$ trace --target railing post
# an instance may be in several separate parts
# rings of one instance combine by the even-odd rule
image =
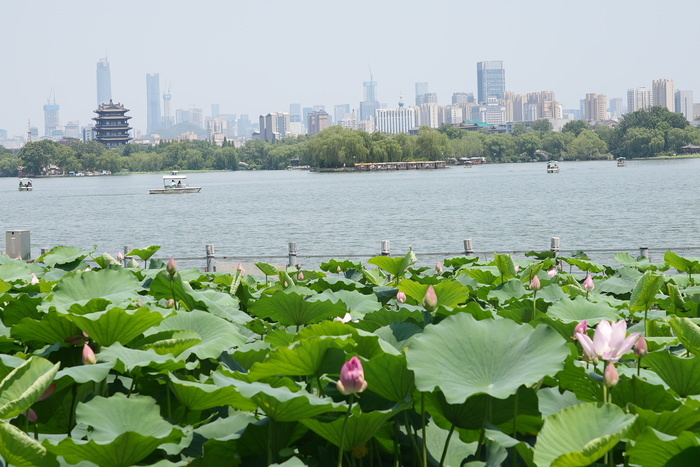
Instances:
[[[472,239],[464,239],[463,241],[464,247],[464,251],[467,256],[473,255],[474,252]]]
[[[49,252],[50,250],[51,249],[47,247],[44,247],[40,248],[40,255],[43,255]]]
[[[647,247],[640,247],[639,250],[639,256],[642,257],[647,258],[648,261],[649,259],[649,248]]]
[[[298,263],[297,252],[297,243],[295,242],[289,242],[288,245],[288,266],[293,267],[297,267]]]
[[[123,262],[123,267],[127,267],[127,265],[131,258],[132,257],[126,255],[132,251],[132,247],[131,245],[127,245],[123,247],[123,253],[124,257]]]
[[[205,244],[206,256],[206,272],[215,272],[215,265],[214,246],[211,244],[207,244],[206,246]]]
[[[554,257],[557,257],[560,249],[560,238],[558,237],[551,237],[551,251],[554,252]]]
[[[381,255],[384,256],[390,256],[390,241],[388,240],[382,240],[381,243]]]

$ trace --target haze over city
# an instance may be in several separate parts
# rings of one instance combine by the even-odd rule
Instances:
[[[329,111],[335,104],[347,104],[354,110],[363,98],[362,81],[375,80],[378,100],[394,107],[402,95],[404,102],[413,103],[416,82],[426,82],[441,104],[449,103],[452,92],[476,92],[476,62],[487,60],[504,61],[507,90],[519,93],[553,91],[564,108],[576,108],[588,92],[623,98],[628,88],[651,87],[652,80],[669,77],[678,89],[700,91],[700,66],[691,52],[696,34],[690,22],[700,14],[700,3],[691,0],[562,2],[552,0],[485,2],[462,1],[412,2],[359,0],[347,4],[319,1],[292,2],[272,0],[266,2],[154,0],[146,2],[128,0],[109,5],[82,0],[60,3],[39,0],[31,2],[14,2],[3,7],[3,26],[0,37],[4,46],[0,79],[0,127],[10,136],[26,134],[27,123],[43,128],[43,105],[53,99],[60,107],[61,124],[77,119],[82,127],[90,124],[96,108],[95,65],[100,58],[109,58],[113,99],[130,109],[131,125],[139,131],[146,131],[146,73],[160,73],[160,92],[170,91],[174,108],[203,108],[206,116],[214,103],[224,114],[248,114],[253,122],[262,113],[288,111],[290,102],[307,107],[324,104]]]

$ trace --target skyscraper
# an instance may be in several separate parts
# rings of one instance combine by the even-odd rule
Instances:
[[[673,79],[660,79],[652,81],[653,106],[662,106],[673,112],[675,109],[675,87]]]
[[[376,98],[376,88],[377,84],[371,77],[369,81],[363,82],[363,92],[364,100],[360,104],[360,120],[368,120],[374,117],[376,110],[380,108],[380,105]]]
[[[172,96],[168,88],[168,92],[164,93],[162,97],[163,97],[163,118],[162,127],[166,129],[171,127],[175,125],[171,104]]]
[[[53,94],[53,89],[47,102],[43,107],[44,113],[45,127],[45,131],[44,136],[48,137],[52,137],[53,133],[59,128],[59,112],[60,106],[55,103],[55,95],[52,102],[51,97]]]
[[[652,90],[645,87],[636,88],[628,89],[627,94],[627,112],[632,112],[645,109],[649,109],[652,105]]]
[[[416,82],[415,85],[416,105],[421,105],[419,104],[425,103],[424,102],[421,97],[429,92],[429,87],[427,82]]]
[[[146,74],[147,94],[147,134],[152,134],[162,127],[161,117],[160,102],[159,77],[158,73]]]
[[[584,116],[585,120],[595,122],[607,120],[607,99],[605,95],[594,93],[587,93],[585,100]]]
[[[97,105],[109,102],[112,98],[111,91],[111,79],[109,63],[106,57],[101,59],[97,63],[96,75],[97,91]]]
[[[695,117],[694,113],[693,96],[693,91],[691,90],[686,91],[678,90],[675,94],[675,112],[678,113],[683,114],[689,122],[693,122]]]
[[[503,99],[505,94],[505,69],[502,61],[483,61],[477,63],[477,75],[478,97],[478,103],[483,104],[487,102],[488,98],[493,97],[499,99]]]

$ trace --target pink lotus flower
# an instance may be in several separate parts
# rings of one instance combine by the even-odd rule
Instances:
[[[635,344],[633,349],[635,354],[637,358],[641,358],[645,356],[648,352],[648,345],[646,339],[642,336],[641,335]]]
[[[297,276],[297,280],[302,281],[304,280],[304,276],[303,272],[300,271]]]
[[[340,392],[345,395],[360,393],[364,391],[367,387],[367,383],[364,379],[364,372],[361,361],[356,357],[354,356],[342,366],[340,373],[340,378],[337,383],[337,387]]]
[[[166,270],[172,277],[177,271],[177,265],[174,259],[174,257],[171,257],[168,262],[166,266]]]
[[[39,283],[40,282],[37,276],[33,273],[31,273],[32,279],[30,280],[30,284],[33,285],[35,285]]]
[[[558,273],[556,269],[557,268],[552,268],[548,270],[547,273],[549,277],[555,277]]]
[[[424,307],[427,311],[431,312],[437,307],[438,303],[438,298],[434,288],[432,285],[429,285],[424,297],[422,303]]]
[[[604,382],[607,387],[614,387],[619,381],[619,375],[617,371],[613,362],[610,362],[607,366],[604,372]]]
[[[589,273],[583,283],[583,288],[588,292],[592,291],[595,287],[595,286],[591,277]]]
[[[334,321],[339,321],[343,323],[347,323],[351,321],[352,321],[352,316],[350,313],[346,313],[342,318],[340,317],[338,317],[334,318]]]
[[[243,263],[238,263],[237,268],[238,271],[240,271],[241,276],[245,276],[246,273],[244,268],[242,264]]]
[[[588,328],[587,321],[585,320],[583,321],[582,321],[575,327],[573,339],[575,340],[577,339],[577,335],[581,333],[585,334],[586,333]]]
[[[438,274],[442,275],[443,273],[443,269],[441,263],[438,261],[436,264],[436,270]]]
[[[627,326],[624,320],[613,323],[603,320],[597,325],[593,340],[585,333],[577,333],[577,338],[581,344],[586,358],[593,361],[601,360],[611,362],[617,362],[625,354],[630,351],[639,337],[639,333],[633,333],[626,337]]]
[[[36,412],[31,408],[30,407],[26,413],[25,411],[25,414],[30,422],[33,423],[34,423],[38,420],[38,416]]]
[[[124,260],[124,256],[122,252],[117,252],[116,256],[118,261],[121,262],[125,261]]]
[[[540,289],[541,287],[541,283],[537,275],[535,275],[532,279],[530,284],[530,288],[535,291]]]
[[[401,291],[399,291],[396,296],[396,299],[398,303],[405,303],[407,299],[407,297],[405,293]]]
[[[520,266],[517,266],[516,264],[515,268],[515,272],[518,273],[520,270]]]
[[[82,358],[83,364],[87,365],[90,364],[95,364],[97,363],[95,354],[94,352],[88,344],[84,344],[84,345],[82,353]]]

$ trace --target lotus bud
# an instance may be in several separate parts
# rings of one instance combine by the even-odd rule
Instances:
[[[83,350],[82,353],[82,358],[83,364],[87,365],[90,364],[97,364],[96,357],[94,353],[94,352],[88,344],[84,344]]]
[[[92,270],[90,269],[92,268],[88,267],[83,271],[88,272]]]
[[[122,252],[117,252],[116,257],[119,262],[123,262],[124,260],[124,256]]]
[[[360,393],[364,391],[367,387],[367,383],[364,378],[364,372],[361,361],[357,357],[353,357],[341,367],[340,377],[337,383],[337,387],[340,392],[345,395]]]
[[[530,284],[530,288],[535,291],[540,289],[541,287],[541,283],[537,275],[535,275],[532,279]]]
[[[647,342],[643,336],[640,336],[635,344],[633,348],[634,352],[637,357],[637,358],[641,358],[645,356],[648,352],[648,346]]]
[[[576,340],[578,334],[586,334],[588,328],[587,321],[583,320],[575,327],[573,339]]]
[[[557,272],[556,268],[552,268],[548,270],[547,273],[549,277],[554,277],[556,276],[558,272]]]
[[[90,338],[89,334],[84,331],[82,333],[84,337],[88,339]]]
[[[51,383],[44,392],[38,399],[38,401],[41,401],[46,399],[54,393],[56,389],[56,383]]]
[[[169,299],[165,301],[166,308],[173,308],[175,306],[175,302],[174,299]]]
[[[174,276],[177,271],[177,265],[174,259],[174,257],[171,257],[168,262],[166,266],[166,271],[167,271],[169,275]]]
[[[401,291],[399,291],[396,296],[396,299],[398,303],[405,303],[407,298],[405,293]]]
[[[437,307],[438,303],[438,298],[435,290],[432,285],[429,285],[422,302],[422,304],[427,311],[431,312]]]
[[[241,276],[245,276],[246,273],[244,268],[242,264],[243,263],[238,263],[237,267],[237,271],[239,271]]]
[[[591,277],[589,273],[583,283],[583,288],[588,292],[592,291],[595,287],[595,286]]]
[[[36,412],[32,409],[31,408],[26,412],[25,413],[28,419],[31,423],[35,423],[38,419]]]
[[[516,273],[519,273],[520,269],[520,268],[521,267],[516,265],[514,268]]]
[[[340,317],[338,317],[334,318],[334,321],[338,321],[343,323],[347,323],[351,321],[352,320],[352,316],[350,313],[346,313],[342,318]]]
[[[441,264],[442,263],[438,261],[436,264],[436,270],[439,275],[442,275],[443,273],[443,268]]]
[[[31,273],[32,279],[30,280],[30,284],[33,285],[35,285],[39,283],[39,280],[37,276],[33,273]]]
[[[300,271],[297,276],[297,280],[302,281],[304,280],[304,276],[303,272]]]
[[[613,362],[610,362],[606,368],[604,372],[604,382],[607,387],[614,387],[619,381],[619,375],[617,371]]]

